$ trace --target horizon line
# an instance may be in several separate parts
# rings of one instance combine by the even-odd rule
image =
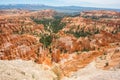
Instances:
[[[84,6],[72,5],[60,5],[56,6],[58,5],[53,5],[41,4],[37,3],[39,4],[26,3],[26,4],[25,3],[19,4],[14,3],[12,4],[0,4],[1,5],[40,5],[46,6],[57,7],[73,7],[71,6],[76,7],[82,7],[91,8],[95,8],[108,9],[120,9],[120,8],[114,8],[110,7],[112,8],[105,7],[101,7],[89,6]]]

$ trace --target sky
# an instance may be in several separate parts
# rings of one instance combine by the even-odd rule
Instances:
[[[120,0],[0,0],[0,4],[41,4],[53,6],[80,6],[89,7],[93,7],[108,8],[116,8],[120,9]]]

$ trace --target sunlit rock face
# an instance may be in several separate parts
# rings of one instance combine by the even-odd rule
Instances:
[[[78,31],[82,29],[83,27],[84,31],[88,31],[93,32],[97,29],[100,30],[104,30],[108,32],[114,32],[120,28],[120,13],[118,12],[113,11],[99,10],[95,10],[93,11],[84,11],[80,13],[80,16],[72,17],[67,17],[63,18],[63,19],[62,21],[67,23],[66,28],[62,30],[65,31],[70,31],[68,30]]]
[[[56,13],[56,11],[52,10],[49,9],[36,11],[24,10],[20,9],[22,10],[18,9],[9,9],[11,10],[7,9],[9,10],[0,10],[0,18],[10,18],[11,16],[14,17],[25,17],[23,18],[28,17],[30,17],[38,19],[46,18],[50,18],[48,19],[52,18],[53,18],[53,17]]]
[[[39,80],[42,75],[44,79],[45,80],[52,80],[57,76],[57,80],[61,80],[62,78],[66,80],[95,80],[99,80],[101,79],[110,80],[109,76],[113,76],[113,79],[118,80],[119,80],[120,56],[120,27],[119,20],[120,22],[119,14],[118,12],[110,11],[94,11],[82,12],[80,16],[72,17],[63,17],[61,21],[61,22],[65,22],[67,24],[62,29],[58,31],[58,33],[49,32],[45,27],[43,24],[39,24],[35,23],[33,19],[37,19],[40,20],[44,18],[47,19],[52,19],[52,21],[54,17],[53,17],[56,13],[56,11],[50,10],[33,11],[15,10],[9,11],[11,10],[7,10],[3,11],[0,11],[0,60],[4,60],[0,62],[1,66],[0,67],[5,68],[8,72],[11,68],[11,70],[10,76],[8,73],[8,77],[3,77],[7,75],[6,73],[0,74],[2,78],[2,80],[8,80],[12,77],[12,80],[14,80],[14,77],[11,76],[12,72],[14,72],[14,68],[18,67],[22,73],[18,72],[20,71],[15,71],[16,75],[20,77],[20,80],[24,78],[27,79],[31,80],[34,78],[35,80]],[[36,67],[39,64],[49,66],[46,72],[43,68],[44,77],[40,69],[38,67],[36,71]],[[44,38],[47,35],[52,37],[51,42],[49,40],[49,36],[46,43]],[[90,18],[94,16],[100,19],[94,19]],[[42,37],[43,34],[43,42],[39,41]],[[32,74],[33,69],[36,72],[33,72],[36,76],[32,75]],[[50,45],[46,46],[44,45],[50,42]],[[18,59],[26,60],[27,61],[19,61]],[[17,66],[16,67],[12,67],[8,67],[13,65]],[[5,65],[7,64],[9,65],[5,67],[1,65]],[[27,71],[26,70],[27,67],[31,67]],[[5,60],[11,60],[9,61],[3,61]],[[30,62],[28,60],[30,60],[34,62]],[[23,72],[24,69],[27,72]],[[88,16],[87,18],[83,16]],[[10,14],[8,13],[6,12],[10,12]],[[107,15],[109,16],[104,16]],[[50,24],[49,27],[50,29]],[[18,65],[21,64],[23,65]]]
[[[1,54],[0,58],[3,59],[20,59],[18,58],[29,59],[31,57],[35,57],[35,49],[34,51],[33,47],[36,47],[37,50],[37,46],[40,46],[40,44],[37,44],[37,40],[32,36],[28,35],[21,35],[23,36],[17,35],[5,35],[7,36],[3,35],[5,36],[0,36],[1,37],[0,40],[1,38],[1,43],[0,48],[1,46],[0,52],[1,50]]]
[[[112,71],[110,70],[101,70],[95,67],[95,62],[93,62],[88,65],[83,69],[81,69],[74,73],[68,77],[63,78],[62,80],[103,80],[101,79],[108,80],[108,79],[111,80],[119,80],[120,79],[119,75],[120,77],[120,70],[118,69],[117,71],[113,70]]]
[[[53,18],[53,17],[56,13],[56,11],[48,9],[44,10],[38,11],[36,11],[26,14],[26,16],[29,16],[36,19],[40,19],[44,18],[49,19]]]
[[[96,10],[92,11],[84,11],[81,13],[81,17],[82,16],[95,17],[93,16],[101,18],[102,17],[111,17],[116,18],[120,17],[120,13],[118,12],[113,11],[101,10]]]
[[[96,61],[96,67],[103,69],[107,70],[106,69],[112,70],[116,70],[120,68],[120,55],[119,57],[120,53],[120,47],[114,47],[112,48],[106,49],[103,55],[97,58]]]

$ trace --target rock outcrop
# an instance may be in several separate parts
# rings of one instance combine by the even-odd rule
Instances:
[[[17,80],[15,79],[20,80],[57,80],[57,77],[54,73],[49,66],[40,64],[37,64],[31,61],[27,61],[17,60],[8,61],[4,60],[6,61],[0,61],[0,74],[1,72],[0,76],[0,80]]]

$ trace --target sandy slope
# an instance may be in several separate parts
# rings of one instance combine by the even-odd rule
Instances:
[[[55,80],[56,76],[50,69],[48,66],[42,65],[37,64],[31,61],[14,60],[12,61],[0,61],[0,80]]]

